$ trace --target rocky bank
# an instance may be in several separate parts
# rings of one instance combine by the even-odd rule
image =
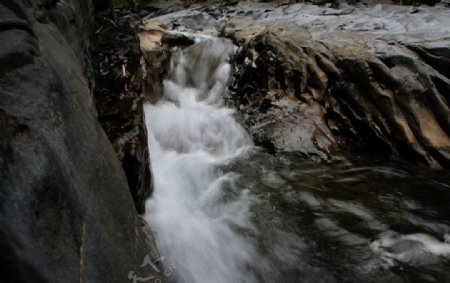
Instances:
[[[450,55],[449,27],[450,11],[445,5],[427,6],[367,5],[363,3],[351,6],[345,3],[319,6],[304,4],[284,4],[243,2],[233,6],[226,5],[192,6],[187,10],[149,17],[142,25],[142,30],[150,34],[160,28],[173,35],[191,32],[230,37],[240,47],[233,61],[235,68],[235,80],[232,84],[230,101],[238,108],[244,122],[256,142],[274,152],[281,151],[293,152],[308,158],[328,160],[337,155],[350,152],[360,152],[405,159],[435,167],[449,167],[450,127],[448,95],[450,87],[449,65]]]

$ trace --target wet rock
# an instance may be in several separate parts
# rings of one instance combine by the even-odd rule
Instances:
[[[142,67],[144,71],[143,75],[144,77],[144,83],[143,92],[146,99],[152,103],[157,102],[162,97],[163,91],[162,83],[169,69],[169,65],[171,53],[171,48],[162,44],[162,38],[165,32],[165,31],[158,26],[153,26],[151,27],[146,27],[147,30],[141,28],[138,34],[140,39],[140,46],[143,56]]]
[[[251,116],[261,117],[258,123],[247,123],[250,131],[261,127],[270,129],[262,134],[277,150],[302,152],[306,155],[317,155],[325,159],[337,149],[348,149],[400,157],[434,166],[448,167],[450,146],[449,107],[447,96],[449,85],[449,42],[445,34],[448,30],[449,11],[438,7],[423,8],[412,14],[413,8],[386,5],[346,8],[342,10],[301,5],[291,5],[288,9],[276,8],[260,17],[239,16],[229,19],[225,31],[226,35],[242,46],[235,59],[238,74],[234,83],[234,99],[238,105],[247,104],[240,109]],[[260,113],[258,102],[270,100],[272,105],[285,104],[287,98],[290,102],[288,108],[279,107],[269,111],[277,114]],[[290,122],[294,117],[301,117],[295,122]],[[297,140],[291,144],[285,140]],[[430,14],[434,19],[429,21]]]
[[[136,34],[135,27],[141,16],[128,8],[115,9],[115,16],[114,20],[102,17],[97,20],[97,29],[94,51],[95,86],[94,93],[99,122],[109,138],[126,174],[129,186],[138,212],[144,214],[145,206],[145,200],[150,196],[152,189],[152,180],[150,171],[146,129],[144,122],[142,87],[143,83],[142,72],[140,68],[141,54],[139,44],[139,39]]]
[[[39,6],[42,1],[6,1],[0,1],[1,26],[0,33],[0,60],[2,64],[0,82],[0,195],[0,275],[2,282],[127,282],[131,271],[146,276],[150,275],[159,276],[152,268],[140,268],[146,254],[152,255],[152,246],[142,229],[130,194],[126,176],[106,135],[98,122],[93,98],[88,81],[90,65],[87,50],[93,22],[92,1],[56,1],[56,5]],[[35,15],[44,15],[48,20],[40,22],[35,19]],[[4,24],[5,19],[13,19],[14,25]]]
[[[165,33],[162,35],[161,42],[162,44],[166,44],[170,46],[182,46],[191,45],[195,43],[194,39],[181,34],[175,35],[177,34],[171,34]]]

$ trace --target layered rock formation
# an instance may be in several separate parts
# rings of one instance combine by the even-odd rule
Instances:
[[[283,4],[241,3],[236,6],[193,6],[190,10],[161,16],[146,20],[147,27],[156,25],[173,33],[190,31],[229,37],[240,47],[233,61],[236,66],[232,100],[242,115],[242,119],[257,143],[275,151],[294,152],[306,157],[326,160],[343,152],[354,151],[403,158],[437,167],[449,167],[450,131],[448,93],[450,88],[449,63],[450,54],[449,27],[450,11],[442,5],[431,7],[410,7],[390,5],[352,6],[342,4],[338,7],[297,4]]]
[[[362,151],[394,156],[400,156],[434,166],[449,167],[450,138],[450,123],[448,95],[449,85],[450,42],[448,38],[450,11],[439,7],[406,7],[383,5],[368,7],[346,7],[335,9],[312,6],[293,5],[274,9],[258,10],[248,7],[248,16],[237,16],[228,21],[225,33],[243,47],[237,58],[238,73],[236,87],[236,97],[247,113],[257,113],[252,119],[260,119],[266,124],[260,128],[261,122],[253,123],[250,129],[268,140],[278,150],[297,151],[307,155],[316,155],[326,159],[336,148],[351,149],[358,145]]]
[[[0,91],[0,218],[1,272],[0,277],[2,282],[125,282],[134,276],[147,277],[160,275],[149,265],[141,266],[147,255],[153,256],[151,243],[143,231],[134,206],[126,176],[109,140],[98,122],[94,101],[87,79],[91,73],[87,51],[92,30],[94,10],[91,1],[17,1],[1,0],[0,5],[0,60],[1,64]]]

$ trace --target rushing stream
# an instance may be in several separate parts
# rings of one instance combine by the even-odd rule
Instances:
[[[156,105],[145,105],[152,169],[154,176],[154,192],[146,207],[146,219],[153,229],[160,252],[165,258],[164,263],[176,267],[167,279],[173,282],[233,283],[238,282],[450,282],[450,179],[447,173],[421,169],[391,162],[359,159],[326,163],[310,162],[293,155],[270,155],[253,145],[249,136],[233,117],[233,110],[224,106],[223,97],[230,79],[230,66],[227,61],[235,47],[228,40],[204,37],[192,46],[177,52],[172,56],[169,76],[164,82],[164,96]]]

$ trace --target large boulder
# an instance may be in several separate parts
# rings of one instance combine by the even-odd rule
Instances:
[[[157,257],[151,243],[142,228],[136,212],[124,172],[109,141],[97,120],[95,107],[86,75],[89,68],[87,52],[93,17],[93,7],[91,1],[17,1],[1,0],[0,5],[0,66],[0,222],[1,270],[0,277],[2,282],[127,282],[131,276],[149,277],[161,274],[148,265],[141,266],[147,255]]]

